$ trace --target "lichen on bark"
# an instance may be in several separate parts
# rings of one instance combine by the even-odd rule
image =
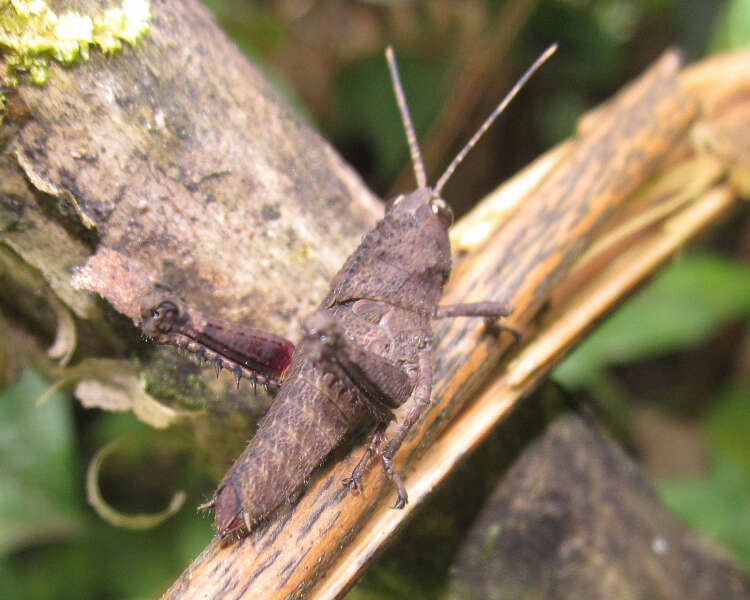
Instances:
[[[148,29],[151,15],[148,0],[124,0],[120,6],[91,12],[91,14],[70,10],[57,14],[45,0],[0,0],[0,57],[4,66],[3,85],[16,87],[22,74],[26,74],[31,83],[42,85],[47,81],[50,59],[66,66],[90,59],[90,46],[97,47],[107,55],[121,50],[123,41],[133,45]]]

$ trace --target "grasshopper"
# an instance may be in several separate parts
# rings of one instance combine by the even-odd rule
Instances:
[[[394,470],[392,460],[408,433],[429,405],[432,380],[430,354],[434,343],[430,320],[457,317],[481,317],[492,320],[509,315],[513,310],[507,302],[497,301],[441,306],[437,305],[451,270],[451,255],[448,231],[454,215],[440,193],[454,170],[538,67],[557,49],[553,45],[535,61],[445,170],[434,187],[428,187],[424,167],[391,47],[385,51],[398,105],[404,125],[418,188],[389,202],[384,216],[366,236],[332,281],[331,289],[316,311],[304,319],[301,339],[293,352],[278,393],[260,428],[223,478],[211,500],[199,508],[214,508],[215,527],[221,539],[228,541],[249,533],[283,504],[299,494],[310,474],[349,433],[368,421],[376,424],[366,452],[344,484],[353,489],[361,488],[361,478],[374,457],[379,456],[384,473],[396,488],[397,498],[393,508],[404,508],[409,497],[399,474]],[[385,430],[394,418],[394,411],[406,405],[396,433],[387,439]]]

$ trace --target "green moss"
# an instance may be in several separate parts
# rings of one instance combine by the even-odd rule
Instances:
[[[205,382],[200,375],[200,367],[196,364],[187,363],[175,352],[166,352],[152,358],[152,363],[144,374],[146,383],[145,389],[147,393],[175,408],[183,410],[203,408],[205,404],[206,389]]]
[[[121,7],[108,9],[102,13],[91,16],[69,11],[58,15],[50,9],[45,0],[0,0],[0,56],[5,68],[1,75],[4,85],[16,86],[21,75],[26,74],[28,80],[39,86],[47,80],[49,60],[54,60],[67,66],[81,60],[88,60],[90,46],[96,46],[107,55],[121,50],[123,40],[132,45],[149,29],[150,9],[148,0],[123,0]]]

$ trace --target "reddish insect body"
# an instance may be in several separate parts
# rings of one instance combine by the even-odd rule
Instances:
[[[177,300],[165,298],[159,301],[147,300],[142,310],[142,328],[145,334],[160,344],[171,344],[195,353],[201,362],[208,361],[213,364],[218,374],[222,368],[232,371],[238,386],[241,377],[247,377],[254,386],[260,383],[268,387],[277,387],[290,364],[294,345],[282,337],[264,331],[207,318],[194,311],[188,312]]]

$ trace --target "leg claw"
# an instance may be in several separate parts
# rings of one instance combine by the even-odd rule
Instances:
[[[403,498],[399,496],[396,501],[392,508],[395,509],[403,509],[406,505],[408,502],[408,497],[403,497]]]
[[[359,478],[353,475],[351,477],[345,478],[341,483],[348,488],[353,491],[362,491],[361,482]]]

